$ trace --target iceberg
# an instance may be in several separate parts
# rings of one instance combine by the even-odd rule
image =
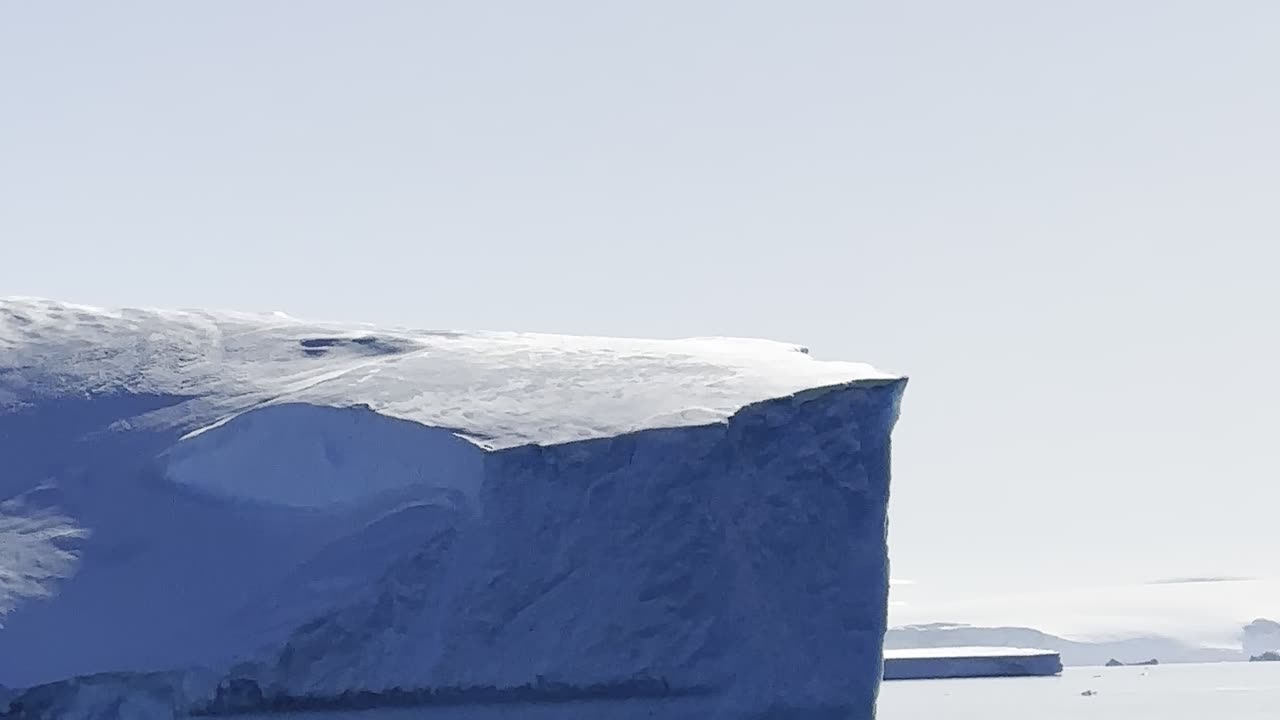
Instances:
[[[701,718],[872,717],[882,668],[888,585],[886,534],[891,435],[906,380],[863,364],[815,360],[799,345],[742,339],[637,340],[502,333],[435,332],[307,322],[280,314],[102,309],[22,298],[0,300],[0,676],[21,717],[119,716],[123,707],[154,716],[413,704],[697,699]],[[605,717],[595,706],[570,704],[557,717]]]
[[[948,679],[961,678],[1050,676],[1062,673],[1063,665],[1060,655],[1055,651],[1024,648],[998,647],[955,647],[945,648],[886,649],[884,653],[884,680]]]

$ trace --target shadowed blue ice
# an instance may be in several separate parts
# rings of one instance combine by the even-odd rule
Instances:
[[[217,678],[246,678],[273,692],[301,697],[404,688],[628,685],[635,677],[708,697],[715,717],[735,718],[776,711],[870,717],[878,685],[888,586],[886,539],[890,438],[904,382],[859,365],[819,363],[793,346],[734,340],[660,342],[493,335],[386,333],[309,326],[280,318],[106,311],[19,301],[0,334],[8,349],[0,363],[0,454],[16,458],[3,475],[5,528],[35,528],[22,555],[5,561],[27,579],[5,590],[12,608],[0,633],[0,684],[20,687],[109,671],[118,675],[55,685],[23,696],[68,717],[100,711],[123,696],[138,707],[207,702]]]

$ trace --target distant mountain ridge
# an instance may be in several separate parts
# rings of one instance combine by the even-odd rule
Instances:
[[[983,627],[954,623],[930,623],[891,628],[886,634],[885,648],[893,649],[981,646],[1038,648],[1059,652],[1065,666],[1105,666],[1109,660],[1115,659],[1127,665],[1156,659],[1161,663],[1196,663],[1246,661],[1248,657],[1244,650],[1198,647],[1171,638],[1154,636],[1095,642],[1074,641],[1027,627]]]

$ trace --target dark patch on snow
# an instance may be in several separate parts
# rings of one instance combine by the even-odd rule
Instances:
[[[403,340],[373,336],[359,336],[357,337],[322,337],[301,339],[299,344],[306,355],[314,357],[324,356],[335,350],[341,349],[360,354],[374,356],[387,356],[405,352],[411,348],[411,344]]]

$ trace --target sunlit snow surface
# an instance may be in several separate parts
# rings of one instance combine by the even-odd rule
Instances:
[[[855,718],[868,716],[876,690],[888,584],[885,537],[890,442],[904,381],[860,364],[819,362],[791,344],[723,339],[644,341],[488,333],[434,333],[306,323],[278,315],[100,310],[33,300],[0,301],[0,514],[6,548],[0,584],[9,611],[0,634],[0,684],[19,687],[103,671],[125,673],[41,693],[92,715],[117,692],[179,681],[130,674],[202,665],[299,696],[402,687],[514,687],[537,682],[590,686],[646,677],[702,693],[703,716],[737,718],[770,709],[832,709]]]
[[[178,423],[191,432],[265,404],[298,403],[344,407],[363,404],[383,415],[455,431],[490,449],[533,443],[550,444],[613,436],[641,429],[695,425],[725,419],[745,405],[809,389],[858,381],[898,379],[864,364],[813,360],[800,346],[769,341],[722,338],[648,340],[503,333],[434,332],[378,329],[371,326],[309,323],[281,315],[141,310],[112,311],[40,300],[0,300],[0,372],[17,373],[21,386],[0,388],[0,407],[43,396],[103,392],[194,398],[198,400],[148,414],[130,422]]]

